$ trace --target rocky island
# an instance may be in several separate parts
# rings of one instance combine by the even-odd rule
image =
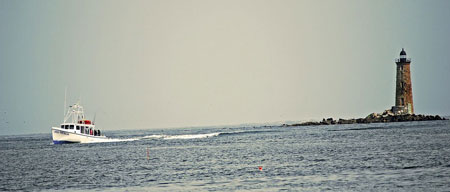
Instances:
[[[414,110],[412,88],[410,67],[411,59],[406,57],[408,56],[403,48],[400,53],[400,58],[396,59],[396,83],[395,102],[395,106],[393,106],[389,109],[380,114],[376,113],[373,113],[364,118],[350,119],[340,119],[336,121],[332,118],[323,119],[322,121],[318,122],[312,121],[301,123],[289,125],[284,123],[283,126],[302,126],[321,125],[344,124],[355,124],[378,123],[396,122],[415,121],[445,120],[448,119],[442,118],[438,115],[418,115],[414,114]]]
[[[381,115],[374,113],[371,114],[364,118],[350,119],[342,119],[340,117],[337,121],[332,118],[323,119],[323,120],[319,122],[315,121],[310,121],[302,123],[294,124],[284,124],[282,125],[286,127],[293,126],[308,126],[323,125],[346,124],[357,124],[380,123],[397,122],[414,121],[421,121],[444,120],[449,120],[438,115],[432,116],[434,115],[417,115],[413,114],[395,115],[388,114],[386,115]]]

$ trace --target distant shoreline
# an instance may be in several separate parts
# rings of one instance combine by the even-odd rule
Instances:
[[[417,115],[413,114],[397,115],[386,115],[384,116],[375,114],[371,114],[365,118],[349,119],[343,119],[339,118],[337,121],[332,118],[323,119],[323,120],[319,122],[317,121],[310,121],[302,123],[292,124],[285,124],[281,125],[284,127],[301,126],[313,126],[323,125],[346,124],[359,124],[380,123],[399,122],[418,121],[422,121],[445,120],[449,120],[438,115]]]

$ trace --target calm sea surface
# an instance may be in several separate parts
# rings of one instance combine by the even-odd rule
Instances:
[[[380,124],[340,125],[309,127],[255,127],[233,128],[200,128],[157,130],[147,130],[104,132],[108,137],[117,138],[121,142],[53,145],[50,134],[43,134],[16,136],[0,136],[0,191],[54,191],[58,190],[83,191],[225,191],[243,190],[274,191],[286,190],[294,191],[450,191],[450,121],[429,121]]]

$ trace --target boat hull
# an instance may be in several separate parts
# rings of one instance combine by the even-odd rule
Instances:
[[[53,143],[56,144],[66,144],[75,143],[79,143],[77,142],[64,141],[58,140],[53,140]]]
[[[87,143],[98,142],[107,141],[107,138],[104,136],[95,136],[82,134],[74,132],[71,132],[71,130],[67,130],[55,127],[52,127],[52,133],[53,143],[56,144],[75,143]]]

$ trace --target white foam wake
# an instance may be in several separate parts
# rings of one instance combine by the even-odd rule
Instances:
[[[117,142],[134,141],[139,140],[139,138],[129,138],[125,139],[113,138],[103,138],[101,139],[94,139],[89,141],[81,142],[84,143],[100,143]]]
[[[81,143],[101,143],[114,142],[118,142],[135,141],[145,139],[163,139],[167,140],[178,139],[199,139],[213,137],[217,136],[221,134],[220,132],[215,132],[217,133],[197,134],[175,135],[150,135],[141,137],[129,138],[98,138],[91,140],[83,142]]]
[[[183,135],[176,135],[166,136],[162,138],[164,139],[197,139],[213,137],[217,136],[221,133],[219,132],[216,133],[202,134]]]
[[[142,139],[153,139],[154,138],[155,139],[162,138],[166,135],[150,135],[142,137]]]
[[[197,139],[213,137],[217,136],[222,133],[218,132],[216,133],[199,134],[195,134],[177,135],[150,135],[142,137],[142,139],[163,139],[167,140],[174,139]]]

